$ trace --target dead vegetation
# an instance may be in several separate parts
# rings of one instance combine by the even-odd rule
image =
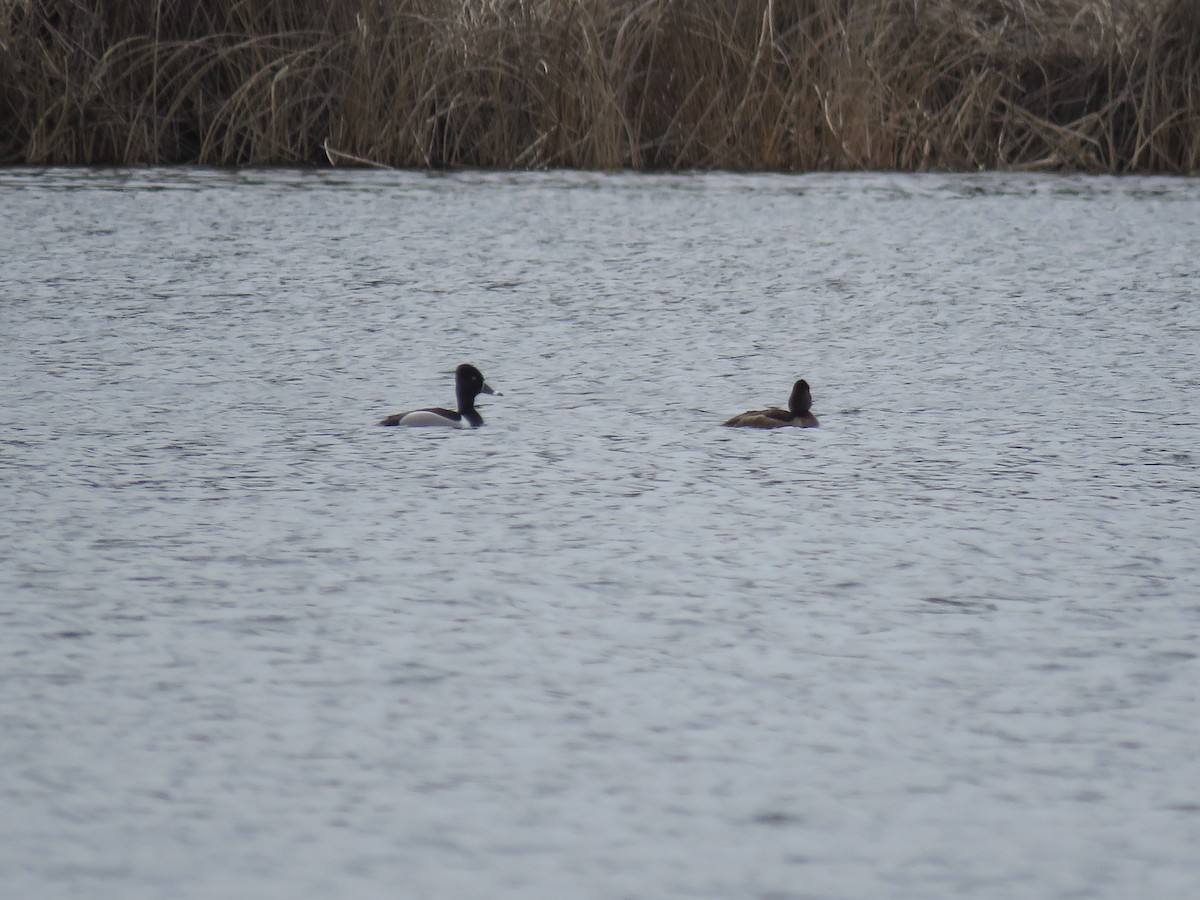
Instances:
[[[1195,173],[1200,171],[1200,4],[1193,0],[484,0],[223,0],[194,4],[147,0],[100,4],[84,0],[0,0],[0,162],[7,164],[387,165],[400,167],[581,168],[792,170],[1021,168],[1058,171]]]

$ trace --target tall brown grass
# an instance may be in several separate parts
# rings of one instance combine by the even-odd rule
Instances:
[[[186,4],[168,0],[0,0],[0,162],[7,164],[142,164],[269,165],[374,164],[405,167],[836,169],[946,169],[1015,168],[1109,172],[1200,172],[1200,0],[203,0]]]

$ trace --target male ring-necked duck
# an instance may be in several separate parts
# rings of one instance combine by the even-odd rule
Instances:
[[[473,428],[483,425],[483,419],[475,408],[475,400],[478,394],[496,394],[485,382],[480,370],[469,364],[458,365],[455,375],[458,411],[441,408],[427,408],[392,415],[380,421],[381,426],[438,426],[460,428]]]
[[[748,411],[735,416],[722,424],[726,426],[764,428],[774,428],[790,426],[805,427],[819,427],[818,419],[810,412],[812,404],[810,388],[807,382],[802,379],[795,382],[789,400],[789,410],[774,408]]]

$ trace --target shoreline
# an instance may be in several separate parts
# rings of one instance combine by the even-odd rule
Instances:
[[[97,12],[70,1],[37,4],[0,0],[0,166],[198,166],[213,168],[379,168],[406,170],[560,170],[664,172],[712,171],[780,173],[851,171],[960,173],[977,171],[1191,175],[1200,173],[1200,4],[1187,0],[832,0],[607,3],[602,0],[325,0],[219,2],[185,12],[153,3]]]

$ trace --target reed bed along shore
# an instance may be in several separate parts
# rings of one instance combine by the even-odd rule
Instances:
[[[0,0],[0,164],[382,165],[400,167],[800,170],[854,169],[957,170],[1004,168],[1096,172],[1200,173],[1200,0],[204,0],[195,4],[151,0]]]

